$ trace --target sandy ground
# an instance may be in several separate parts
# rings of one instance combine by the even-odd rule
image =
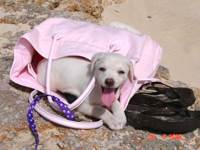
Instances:
[[[171,73],[172,78],[176,80],[180,80],[185,82],[190,85],[200,87],[200,10],[199,12],[200,5],[200,1],[182,0],[150,0],[152,1],[144,0],[128,0],[121,4],[111,6],[107,7],[103,13],[103,19],[102,23],[108,23],[112,21],[120,21],[128,24],[134,27],[142,32],[151,36],[155,40],[160,43],[164,50],[164,53],[162,63],[164,66],[168,67]]]

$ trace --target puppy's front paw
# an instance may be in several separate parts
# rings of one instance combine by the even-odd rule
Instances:
[[[115,101],[112,106],[111,110],[113,115],[115,119],[116,121],[117,119],[117,124],[120,124],[118,126],[122,127],[121,128],[121,129],[124,128],[125,124],[126,126],[127,119],[124,111],[123,110],[123,109],[120,103],[118,102],[120,101]]]
[[[124,112],[117,112],[113,113],[113,114],[116,120],[117,119],[119,123],[120,121],[120,125],[121,123],[124,128],[125,124],[126,126],[127,120],[126,116]]]
[[[115,130],[119,130],[124,128],[126,124],[126,117],[122,119],[121,117],[121,119],[116,117],[112,117],[114,118],[112,119],[108,122],[106,123],[109,127],[110,129]]]

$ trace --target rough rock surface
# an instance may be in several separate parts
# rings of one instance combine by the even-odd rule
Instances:
[[[0,84],[0,132],[0,150],[30,150],[34,149],[34,140],[28,127],[26,121],[26,112],[28,104],[28,100],[27,100],[30,89],[24,88],[9,81],[9,73],[13,58],[13,48],[18,38],[24,33],[29,30],[35,25],[47,18],[53,16],[60,16],[83,20],[93,21],[97,22],[100,16],[104,6],[114,3],[123,1],[111,0],[96,1],[94,0],[76,0],[72,2],[71,0],[60,0],[62,1],[51,0],[46,1],[40,0],[27,0],[1,0],[0,5]],[[98,150],[117,149],[121,150],[132,149],[142,149],[151,150],[160,149],[165,150],[178,149],[193,150],[200,148],[200,135],[199,130],[186,134],[177,136],[180,138],[174,138],[172,136],[155,135],[145,131],[137,130],[127,125],[123,130],[117,131],[112,131],[105,127],[104,126],[98,129],[88,130],[77,130],[65,128],[58,126],[47,121],[35,114],[37,124],[41,141],[39,147],[42,150],[74,150],[79,149],[92,150],[96,149]],[[187,86],[183,83],[170,80],[169,70],[161,66],[156,76],[175,86]],[[193,88],[197,97],[195,108],[199,108],[200,96],[200,90],[197,88]]]

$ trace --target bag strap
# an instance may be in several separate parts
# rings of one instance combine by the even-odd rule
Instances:
[[[35,150],[37,149],[39,142],[39,136],[37,131],[35,122],[33,116],[33,111],[37,103],[39,103],[39,102],[42,98],[47,96],[51,97],[54,102],[58,105],[60,109],[64,114],[65,117],[69,120],[74,120],[75,117],[73,112],[71,112],[71,111],[68,107],[68,106],[64,104],[64,103],[60,101],[60,99],[54,96],[50,95],[43,94],[41,95],[36,95],[35,94],[34,99],[31,100],[30,105],[27,112],[27,119],[29,126],[30,129],[35,138]]]
[[[53,36],[53,40],[49,54],[48,59],[47,69],[46,78],[46,91],[45,91],[47,94],[51,94],[50,87],[50,76],[52,61],[52,57],[55,50],[56,43],[63,37],[58,33]],[[93,90],[95,83],[95,78],[93,77],[83,93],[71,104],[67,103],[66,100],[61,98],[61,101],[67,105],[70,109],[74,109],[78,107],[85,99],[91,92]],[[57,110],[58,110],[57,105],[56,107],[51,98],[52,97],[48,97],[48,100],[52,107],[56,109]]]
[[[100,120],[101,121],[91,122],[78,122],[74,121],[75,117],[73,112],[69,109],[67,105],[63,103],[60,99],[52,95],[45,94],[39,95],[37,95],[38,91],[36,90],[35,90],[31,92],[29,99],[30,105],[27,112],[27,119],[29,126],[30,129],[35,139],[35,150],[37,150],[37,149],[39,142],[39,136],[37,131],[35,122],[33,117],[33,113],[34,109],[36,111],[45,118],[57,124],[67,127],[75,128],[80,129],[86,129],[97,128],[101,126],[102,126],[103,122]],[[42,98],[44,98],[45,97],[51,97],[51,100],[57,104],[59,108],[64,114],[65,118],[51,113],[47,111],[41,107],[37,105]]]

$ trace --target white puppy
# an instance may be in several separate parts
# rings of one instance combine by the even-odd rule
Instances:
[[[56,91],[60,91],[64,93],[69,93],[78,97],[85,89],[94,75],[96,79],[95,87],[91,93],[83,103],[78,107],[78,111],[86,115],[94,117],[100,119],[112,129],[116,130],[121,129],[125,126],[126,122],[126,117],[122,108],[118,100],[116,100],[111,104],[110,110],[101,105],[104,103],[108,103],[113,99],[120,87],[128,78],[132,81],[132,71],[133,67],[130,61],[125,57],[115,53],[98,53],[93,57],[91,62],[87,60],[77,57],[66,57],[54,60],[52,63],[50,84],[52,90]],[[44,61],[40,62],[37,68],[39,82],[43,85],[45,85],[45,75],[47,64],[47,60],[42,60]]]
[[[68,93],[74,95],[78,97],[85,89],[93,76],[94,75],[96,79],[95,87],[91,93],[83,103],[78,107],[78,111],[86,115],[94,117],[100,119],[102,119],[104,123],[114,130],[122,129],[126,123],[126,117],[124,112],[118,100],[111,102],[117,94],[119,89],[128,78],[132,81],[133,73],[133,67],[131,62],[125,57],[118,54],[112,53],[98,53],[93,57],[91,62],[85,59],[78,57],[66,57],[58,59],[53,61],[52,65],[51,74],[51,79],[50,83],[51,85],[51,89],[55,91],[60,91],[64,93]],[[38,74],[38,79],[41,84],[45,86],[45,75],[47,64],[47,60],[43,60],[38,66],[37,70]],[[141,35],[141,33],[135,29],[125,24],[118,22],[113,22],[109,25],[119,28],[126,29],[138,35]],[[101,104],[107,105],[112,104],[109,110]]]

